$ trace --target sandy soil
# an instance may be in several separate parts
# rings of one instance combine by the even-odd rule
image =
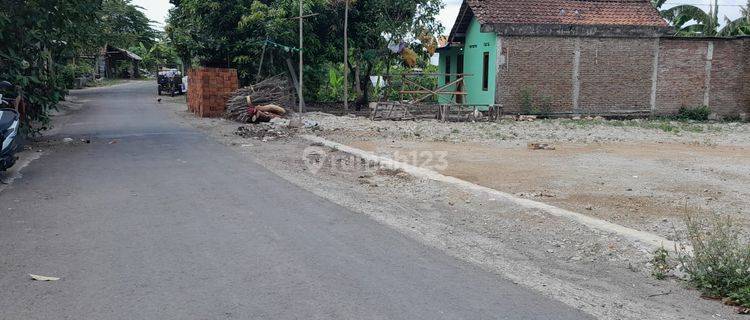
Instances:
[[[746,226],[750,225],[750,206],[747,201],[750,197],[750,146],[713,146],[682,144],[673,142],[657,143],[617,143],[575,144],[554,142],[555,150],[530,150],[526,147],[492,142],[470,143],[371,140],[367,141],[348,141],[352,146],[391,157],[395,154],[418,154],[446,153],[447,167],[439,171],[444,174],[593,216],[641,230],[654,232],[662,236],[673,237],[675,229],[683,229],[682,216],[689,210],[731,215]],[[348,140],[334,134],[333,139]]]
[[[415,179],[401,172],[368,167],[359,160],[336,150],[327,149],[313,161],[320,164],[320,170],[311,170],[304,151],[312,145],[296,137],[296,133],[313,133],[370,148],[446,148],[487,152],[499,159],[488,160],[479,152],[464,152],[449,160],[468,163],[463,169],[451,173],[521,190],[526,186],[540,186],[534,190],[517,192],[536,193],[550,192],[553,200],[576,202],[568,199],[570,191],[580,187],[573,182],[566,186],[563,179],[573,176],[598,177],[599,172],[606,171],[610,157],[628,163],[628,151],[608,151],[606,144],[600,149],[584,144],[583,133],[563,133],[572,139],[571,144],[554,152],[525,150],[525,141],[519,137],[508,141],[517,145],[516,150],[503,150],[511,145],[486,145],[489,140],[473,141],[459,145],[460,139],[436,139],[423,133],[432,130],[439,135],[469,128],[472,124],[404,123],[385,122],[373,124],[366,120],[310,114],[306,118],[317,123],[292,133],[274,126],[245,125],[242,136],[235,134],[240,124],[220,119],[198,119],[186,112],[181,98],[165,101],[164,107],[173,108],[176,119],[187,125],[197,127],[252,161],[256,161],[288,180],[321,196],[391,227],[422,243],[438,248],[455,257],[474,263],[491,272],[573,306],[602,319],[739,319],[732,309],[717,302],[701,299],[697,292],[685,288],[685,284],[673,278],[661,282],[650,276],[650,255],[617,236],[595,231],[571,222],[480,195],[472,194],[437,182]],[[601,178],[613,194],[625,186],[645,195],[655,188],[646,184],[632,184],[623,178],[626,167],[617,174]],[[577,152],[601,156],[599,166],[591,170],[593,160],[581,163],[578,171],[571,169],[563,173],[556,173],[555,167],[581,160]],[[545,168],[516,173],[509,178],[503,174],[524,166],[504,152],[543,163]],[[734,130],[727,136],[708,131],[711,140],[724,142],[744,138]],[[493,167],[492,175],[474,173],[472,167]],[[406,135],[404,130],[413,130],[416,125],[422,133]],[[681,139],[665,135],[664,139],[679,144]],[[596,190],[596,184],[580,182],[590,190]],[[627,141],[614,132],[612,141]],[[529,128],[522,136],[538,136]],[[645,132],[636,134],[661,136],[661,133]],[[592,214],[615,214],[596,209]],[[529,127],[549,124],[521,124]],[[637,161],[627,167],[639,168]],[[739,131],[747,132],[747,127],[739,126]],[[487,165],[497,161],[503,165]],[[560,179],[556,184],[548,181]]]

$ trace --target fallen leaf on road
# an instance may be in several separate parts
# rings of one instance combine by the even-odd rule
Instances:
[[[39,275],[29,274],[29,275],[33,280],[40,281],[55,281],[60,280],[60,278],[47,276],[43,276]]]
[[[108,143],[110,144],[114,144],[118,143],[118,140],[113,140]]]

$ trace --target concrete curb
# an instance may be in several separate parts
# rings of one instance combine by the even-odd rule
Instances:
[[[482,192],[513,203],[525,208],[540,210],[553,216],[565,218],[584,225],[592,229],[616,234],[634,242],[650,252],[662,247],[672,252],[678,248],[678,243],[657,235],[623,226],[607,221],[539,202],[514,196],[514,195],[479,185],[453,177],[443,175],[435,171],[414,166],[370,153],[366,151],[328,140],[320,137],[309,135],[302,135],[303,139],[348,153],[373,163],[391,168],[397,168],[416,177],[452,184],[463,189],[476,192]],[[684,248],[689,252],[690,248]]]

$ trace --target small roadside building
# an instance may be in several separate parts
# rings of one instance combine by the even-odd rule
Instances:
[[[675,113],[680,107],[710,106],[719,115],[732,116],[750,111],[750,87],[747,83],[750,38],[678,38],[669,36],[670,27],[648,0],[465,0],[444,47],[440,48],[439,72],[449,74],[439,79],[440,86],[452,82],[460,74],[466,74],[461,90],[467,93],[463,99],[441,97],[441,103],[461,103],[478,107],[482,110],[489,106],[500,106],[505,114],[545,111],[553,114],[654,115]]]
[[[102,49],[98,60],[97,61],[97,71],[100,77],[107,78],[128,78],[132,79],[140,77],[139,65],[143,58],[127,50],[108,45]]]

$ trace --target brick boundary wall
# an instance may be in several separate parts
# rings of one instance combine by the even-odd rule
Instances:
[[[524,89],[531,89],[539,100],[544,96],[552,102],[553,112],[565,114],[622,114],[635,113],[659,115],[675,114],[681,107],[698,107],[706,104],[719,116],[737,116],[750,111],[750,37],[734,38],[636,38],[505,36],[499,35],[498,41],[503,57],[499,59],[496,96],[496,103],[501,104],[506,114],[520,113],[521,93]]]
[[[214,68],[198,68],[188,70],[188,110],[201,117],[216,117],[220,116],[224,113],[226,102],[231,93],[235,91],[239,88],[239,81],[236,69]]]

